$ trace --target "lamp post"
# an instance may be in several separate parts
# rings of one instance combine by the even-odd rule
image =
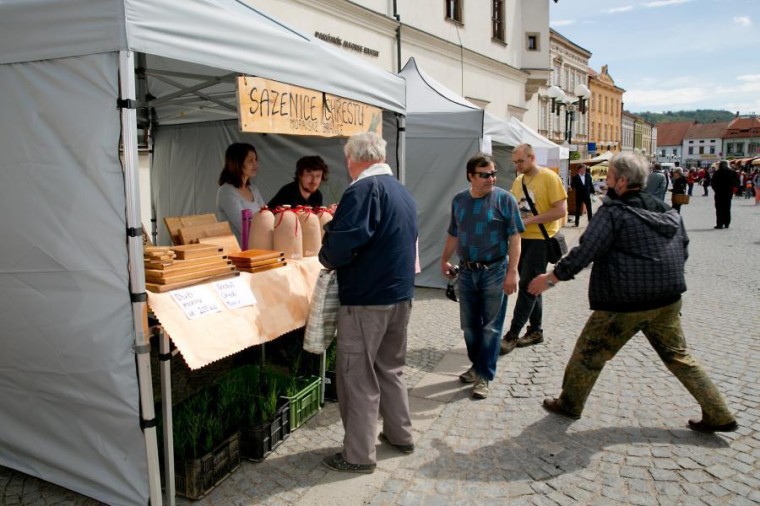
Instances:
[[[578,83],[574,89],[574,97],[569,96],[558,86],[554,85],[549,88],[546,95],[551,99],[551,112],[559,117],[561,108],[565,107],[565,125],[564,140],[571,145],[572,133],[572,125],[575,118],[575,113],[576,109],[582,114],[586,114],[586,103],[591,94],[590,90],[584,84]]]

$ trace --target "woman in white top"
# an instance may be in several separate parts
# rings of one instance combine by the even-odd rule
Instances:
[[[239,243],[242,244],[242,209],[250,209],[254,214],[266,203],[258,188],[250,180],[255,177],[258,169],[258,160],[256,151],[253,145],[246,143],[233,143],[227,149],[225,155],[225,164],[219,178],[219,186],[216,203],[216,213],[218,221],[228,221],[232,230]]]

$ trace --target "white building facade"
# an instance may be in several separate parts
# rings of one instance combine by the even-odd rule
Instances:
[[[621,117],[622,128],[621,145],[621,152],[634,152],[634,133],[635,117],[626,111],[623,111]]]
[[[325,41],[339,46],[391,72],[397,72],[411,56],[423,70],[445,86],[500,118],[514,116],[536,128],[537,114],[526,114],[535,101],[536,93],[549,77],[549,0],[496,0],[488,1],[440,0],[353,0],[244,0],[249,4]]]
[[[577,148],[571,148],[571,151],[579,151],[582,158],[586,156],[588,139],[588,112],[589,101],[585,98],[584,111],[580,110],[576,89],[579,84],[588,87],[588,68],[591,52],[577,45],[554,30],[550,30],[550,45],[551,75],[548,81],[538,90],[538,106],[535,110],[537,114],[538,132],[560,145],[567,141]],[[568,99],[575,103],[558,105],[556,98],[552,112],[552,101],[548,91],[551,86],[558,86]]]

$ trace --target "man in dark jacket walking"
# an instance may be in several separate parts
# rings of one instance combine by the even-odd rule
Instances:
[[[607,178],[610,199],[605,201],[581,239],[581,243],[557,263],[552,273],[539,275],[529,283],[528,291],[537,295],[563,281],[569,280],[593,261],[589,291],[590,306],[594,310],[581,333],[566,369],[559,398],[545,400],[542,406],[549,411],[575,419],[580,418],[587,398],[604,366],[638,331],[642,332],[665,364],[698,402],[702,409],[702,419],[688,420],[689,427],[700,432],[732,431],[737,429],[737,423],[718,390],[697,361],[688,350],[680,322],[681,294],[686,291],[684,265],[688,255],[688,240],[681,216],[658,199],[643,191],[647,175],[647,165],[644,159],[631,153],[618,153],[610,162]]]
[[[578,227],[582,210],[582,205],[585,205],[589,222],[593,215],[591,197],[595,192],[593,181],[591,175],[587,173],[585,165],[581,165],[578,170],[575,176],[572,177],[571,183],[575,196],[575,226]]]
[[[714,202],[716,213],[716,224],[715,229],[729,228],[731,217],[731,203],[733,196],[734,190],[739,184],[739,180],[735,171],[729,168],[728,162],[724,160],[719,163],[719,167],[715,172],[712,177],[711,185],[714,191]]]

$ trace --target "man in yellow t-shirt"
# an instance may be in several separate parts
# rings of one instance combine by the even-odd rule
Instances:
[[[519,175],[512,185],[511,192],[518,201],[525,230],[521,235],[522,248],[519,263],[519,290],[510,326],[501,343],[500,354],[504,355],[510,352],[516,347],[523,347],[543,342],[542,315],[542,297],[530,294],[527,289],[528,285],[533,278],[546,272],[547,262],[547,244],[538,224],[543,224],[549,237],[553,237],[559,230],[567,214],[567,193],[558,175],[549,169],[536,165],[534,150],[530,144],[522,144],[513,149],[512,160]],[[523,182],[527,188],[528,193],[537,211],[535,216],[523,191]],[[528,326],[525,336],[519,337],[520,331],[527,322]]]

